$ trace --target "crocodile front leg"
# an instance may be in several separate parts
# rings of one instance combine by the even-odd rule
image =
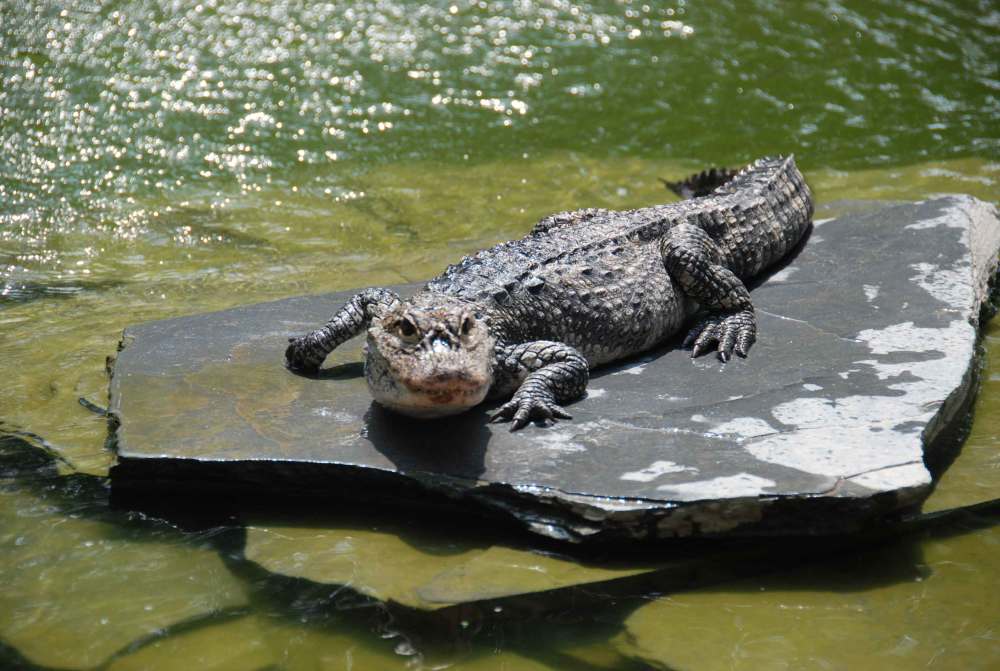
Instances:
[[[740,356],[744,358],[756,338],[756,320],[748,291],[742,281],[729,269],[722,264],[722,253],[717,243],[702,229],[687,223],[673,227],[664,238],[660,248],[664,264],[671,277],[679,284],[683,291],[709,310],[709,315],[691,330],[684,342],[684,347],[692,347],[692,357],[696,357],[716,343],[719,358],[724,362],[730,359],[734,350]]]
[[[355,295],[345,306],[335,313],[325,325],[304,336],[289,338],[289,343],[285,354],[287,366],[292,370],[304,372],[315,372],[329,353],[337,347],[365,329],[372,320],[380,317],[399,304],[399,298],[394,292],[380,288],[369,288]]]
[[[563,343],[548,341],[536,341],[514,345],[497,344],[496,376],[507,376],[512,384],[520,383],[511,400],[503,405],[491,418],[490,422],[512,420],[511,431],[519,430],[532,420],[567,419],[572,417],[559,405],[579,398],[584,394],[589,377],[589,367],[585,358],[574,348]]]

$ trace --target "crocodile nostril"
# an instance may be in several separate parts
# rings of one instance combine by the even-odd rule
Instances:
[[[429,334],[426,341],[428,349],[433,352],[442,352],[449,351],[455,348],[456,344],[449,333],[446,331],[437,331]]]

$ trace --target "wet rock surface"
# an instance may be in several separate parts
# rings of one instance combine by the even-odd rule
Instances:
[[[302,333],[326,319],[351,293],[303,297],[128,328],[114,368],[110,410],[117,419],[118,464],[111,473],[115,491],[154,496],[165,490],[196,493],[331,496],[355,506],[369,500],[392,504],[433,503],[438,509],[475,510],[515,520],[533,532],[564,540],[641,539],[696,535],[841,532],[857,529],[876,518],[918,504],[930,492],[931,478],[924,462],[944,441],[938,439],[961,418],[974,386],[978,321],[1000,245],[1000,227],[994,207],[968,197],[948,197],[917,203],[854,203],[835,219],[820,220],[798,255],[753,290],[761,334],[749,358],[723,365],[710,356],[693,361],[675,344],[594,373],[587,398],[570,406],[575,420],[509,434],[504,426],[487,425],[488,405],[454,418],[422,422],[393,415],[372,403],[363,378],[359,337],[335,352],[317,377],[301,377],[282,368],[286,336]]]

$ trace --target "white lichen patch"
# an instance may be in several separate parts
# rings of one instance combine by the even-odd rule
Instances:
[[[878,295],[880,291],[880,287],[876,285],[864,284],[862,286],[866,299],[869,303],[874,302]]]
[[[984,215],[975,213],[976,210],[985,209],[980,206],[993,207],[970,197],[958,197],[958,207],[949,208],[947,213],[941,216],[923,220],[906,225],[905,229],[918,230],[925,230],[940,227],[954,228],[962,230],[964,239],[968,229],[968,221]],[[956,213],[956,209],[961,210],[961,215]],[[995,211],[988,216],[995,217]]]
[[[880,379],[888,381],[883,394],[861,393],[837,398],[803,397],[777,405],[771,411],[775,419],[793,430],[748,441],[744,447],[757,459],[820,475],[851,478],[865,487],[892,480],[889,489],[924,485],[929,477],[922,463],[923,439],[918,426],[930,420],[953,391],[962,387],[969,362],[973,360],[975,330],[967,321],[959,319],[942,328],[917,327],[910,322],[860,332],[857,337],[876,358],[855,362],[871,368]],[[884,475],[859,480],[862,474],[873,473],[886,468]],[[899,354],[916,354],[910,361],[898,361]],[[886,363],[877,357],[894,354],[894,363]],[[897,469],[893,467],[909,463],[916,464],[913,468]],[[918,422],[913,428],[898,428],[907,422]]]
[[[684,472],[697,472],[698,468],[684,466],[671,461],[655,461],[647,467],[637,471],[627,472],[620,476],[621,480],[641,482],[650,482],[666,474]]]
[[[819,391],[823,389],[822,386],[810,383],[806,383],[801,386],[808,391]]]
[[[967,265],[956,269],[945,269],[931,263],[918,263],[910,266],[917,274],[909,278],[932,296],[946,304],[951,310],[969,310],[976,294],[971,289],[971,273]]]
[[[340,410],[331,410],[327,408],[317,408],[312,411],[312,414],[322,417],[327,418],[339,423],[353,423],[357,420],[354,416],[347,412]]]
[[[733,436],[739,439],[747,439],[774,433],[778,431],[764,419],[753,417],[738,417],[715,425],[712,429],[712,433],[719,435],[724,435]]]
[[[607,390],[602,388],[588,388],[586,394],[586,398],[599,398],[603,397],[607,394]]]
[[[950,358],[959,358],[964,361],[971,351],[975,338],[975,329],[965,320],[954,320],[947,327],[939,328],[917,327],[910,321],[880,329],[866,329],[857,334],[856,339],[867,344],[873,353],[881,355],[898,352],[940,352]]]
[[[889,467],[922,456],[922,443],[919,431],[909,433],[893,430],[895,420],[862,426],[826,426],[771,435],[747,442],[744,448],[757,459],[818,475],[837,477],[846,477]]]
[[[774,407],[771,412],[778,422],[800,429],[828,428],[832,431],[847,425],[853,425],[877,423],[885,419],[887,411],[896,407],[892,397],[883,397],[862,395],[837,398],[817,397],[803,397],[782,403]]]
[[[579,434],[577,431],[569,431],[550,428],[546,432],[541,432],[533,438],[533,442],[546,451],[561,453],[571,453],[584,451],[588,448],[575,440]],[[582,429],[586,425],[582,425],[578,428]]]
[[[772,480],[745,472],[734,475],[717,477],[707,480],[657,486],[658,491],[664,492],[671,499],[683,501],[714,499],[755,497],[767,493],[766,490],[775,487],[776,483]]]

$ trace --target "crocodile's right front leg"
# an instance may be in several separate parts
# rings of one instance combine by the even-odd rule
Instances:
[[[304,336],[289,338],[289,343],[285,354],[287,366],[293,370],[303,372],[315,372],[329,353],[337,347],[362,331],[375,319],[379,318],[400,303],[399,298],[394,292],[380,288],[369,288],[357,294],[342,308],[322,327]]]

